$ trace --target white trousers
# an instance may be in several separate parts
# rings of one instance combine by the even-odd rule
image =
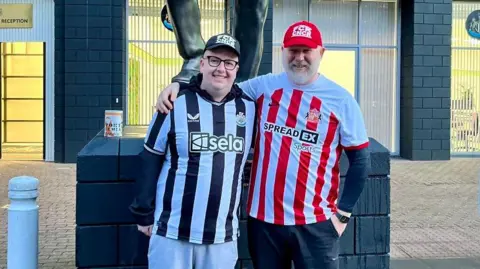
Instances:
[[[150,240],[148,254],[148,268],[151,269],[234,269],[238,258],[237,240],[224,243],[204,245],[191,243],[179,240],[171,239],[158,235],[152,234]]]

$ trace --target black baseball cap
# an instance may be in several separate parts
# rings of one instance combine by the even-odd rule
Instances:
[[[240,56],[240,45],[238,41],[232,36],[228,34],[220,34],[218,35],[212,36],[207,42],[205,46],[205,50],[210,50],[219,47],[227,47],[233,49],[238,56]]]

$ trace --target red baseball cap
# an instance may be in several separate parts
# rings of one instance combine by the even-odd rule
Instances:
[[[316,48],[323,45],[321,33],[315,24],[305,21],[301,21],[293,24],[289,26],[284,36],[283,47],[300,46],[306,46],[312,48]]]

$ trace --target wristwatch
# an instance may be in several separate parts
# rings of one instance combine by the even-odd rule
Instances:
[[[341,214],[337,212],[335,214],[337,218],[338,218],[340,222],[345,224],[349,222],[350,218]]]

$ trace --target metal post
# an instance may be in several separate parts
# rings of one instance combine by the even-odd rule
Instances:
[[[10,179],[8,189],[8,194],[10,201],[8,209],[8,236],[7,259],[7,269],[37,269],[38,265],[38,206],[36,202],[38,195],[38,190],[39,180],[33,177],[27,176],[21,176]]]

